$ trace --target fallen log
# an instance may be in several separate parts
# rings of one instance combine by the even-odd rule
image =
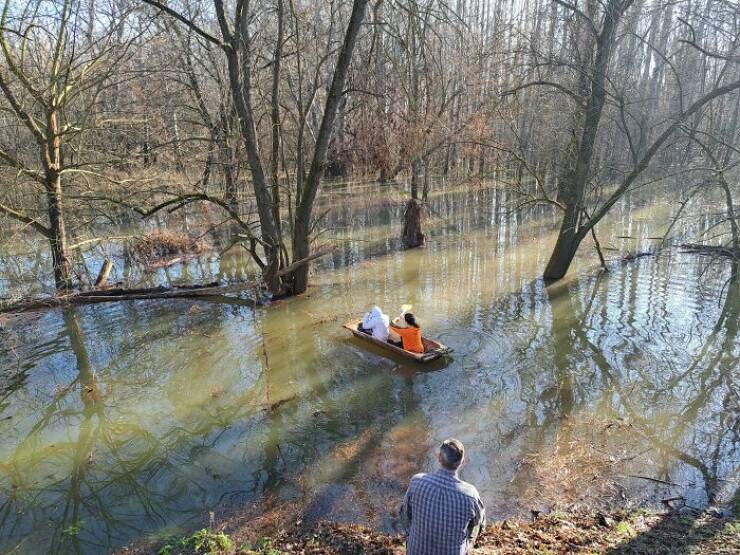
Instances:
[[[201,285],[189,285],[174,287],[137,288],[129,289],[121,288],[80,292],[71,294],[23,301],[11,305],[0,307],[0,314],[5,313],[23,312],[67,306],[133,300],[163,299],[172,298],[197,298],[205,300],[221,300],[229,302],[234,302],[235,298],[225,295],[256,287],[256,282],[248,282],[226,285],[221,285],[217,282],[207,284]],[[253,305],[254,301],[249,299],[248,304]]]
[[[227,294],[260,287],[258,280],[233,284],[222,285],[217,282],[200,285],[186,285],[173,287],[137,288],[130,289],[122,288],[110,288],[79,292],[65,295],[26,300],[5,306],[0,306],[0,314],[15,313],[54,308],[63,306],[134,300],[163,299],[172,298],[197,298],[201,300],[207,300],[248,305],[253,306],[258,303],[253,299],[239,299],[227,296]],[[279,272],[278,276],[286,275],[302,265],[310,261],[324,256],[334,251],[334,246],[319,248],[315,253],[295,262]]]
[[[652,256],[658,253],[655,252],[647,251],[642,251],[644,252],[629,253],[622,258],[623,261],[627,262],[635,260],[643,257]]]
[[[731,247],[729,247],[718,245],[707,245],[696,243],[688,243],[680,245],[684,252],[722,256],[733,258],[740,258],[740,251]]]

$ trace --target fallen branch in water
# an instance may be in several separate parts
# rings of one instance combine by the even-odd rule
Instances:
[[[740,251],[737,250],[730,247],[715,245],[708,245],[693,243],[689,243],[687,244],[682,244],[681,247],[684,252],[722,256],[733,258],[740,258]]]
[[[7,313],[14,313],[54,308],[64,306],[135,300],[161,299],[172,298],[198,298],[206,300],[218,300],[224,302],[236,302],[236,298],[225,295],[249,289],[253,289],[259,286],[259,282],[253,281],[233,284],[221,285],[217,282],[201,285],[188,285],[172,287],[138,288],[129,289],[123,288],[116,288],[87,291],[58,296],[27,300],[5,306],[0,306],[0,314]],[[284,275],[313,260],[326,255],[334,251],[334,246],[319,249],[309,256],[293,263],[280,271],[277,276]],[[251,305],[255,304],[253,300],[242,300]]]
[[[643,257],[652,256],[657,254],[656,252],[646,251],[642,251],[644,252],[629,253],[622,258],[622,261],[630,261],[638,259]]]
[[[226,285],[221,285],[216,282],[203,285],[190,285],[174,287],[137,288],[131,289],[122,288],[88,291],[53,297],[23,301],[0,308],[0,313],[22,312],[60,307],[64,306],[135,300],[178,298],[200,298],[213,300],[214,298],[221,297],[225,300],[234,301],[234,298],[224,296],[228,293],[233,293],[254,287],[255,282],[248,282]]]
[[[681,485],[673,482],[667,481],[660,479],[646,476],[638,475],[628,474],[624,476],[632,478],[641,479],[658,483],[677,487],[681,487]]]
[[[292,272],[301,266],[315,259],[322,257],[331,253],[337,248],[333,245],[318,249],[316,252],[304,258],[293,263],[279,271],[276,276],[280,277],[286,275]]]

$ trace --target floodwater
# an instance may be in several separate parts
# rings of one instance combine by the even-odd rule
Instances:
[[[441,190],[433,197],[427,248],[404,252],[398,250],[400,199],[378,189],[356,190],[338,188],[323,201],[333,207],[324,237],[341,245],[316,271],[308,295],[254,309],[246,302],[137,301],[87,306],[30,315],[0,327],[0,553],[104,553],[147,535],[161,536],[205,524],[211,511],[218,517],[265,498],[301,507],[306,519],[333,518],[392,529],[391,513],[412,473],[434,468],[436,445],[451,435],[465,442],[469,461],[461,475],[478,487],[492,519],[551,507],[555,500],[654,505],[671,496],[693,507],[722,501],[740,478],[740,377],[737,370],[740,287],[729,280],[730,265],[671,249],[630,261],[612,260],[610,273],[599,272],[590,242],[567,280],[548,288],[539,278],[554,240],[555,221],[546,210],[507,217],[505,192],[483,187],[471,193]],[[391,357],[352,338],[339,325],[376,303],[393,315],[410,302],[426,333],[456,349],[451,358],[422,366]],[[630,197],[598,229],[607,258],[647,250],[665,230],[671,203],[661,199]],[[184,280],[240,278],[246,271],[243,259],[234,255],[167,269],[170,276]],[[691,219],[679,232],[696,233],[710,223]]]

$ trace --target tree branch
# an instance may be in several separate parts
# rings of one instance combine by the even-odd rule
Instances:
[[[6,152],[0,149],[0,161],[6,161],[9,165],[20,173],[28,176],[42,185],[45,185],[45,181],[41,172],[37,170],[33,170],[27,167],[19,160],[13,157]]]
[[[639,162],[621,184],[604,203],[592,216],[586,224],[579,228],[577,234],[582,240],[590,229],[604,217],[610,209],[633,184],[646,168],[663,145],[683,123],[687,118],[697,112],[711,101],[723,95],[740,89],[740,79],[721,87],[714,89],[697,100],[685,111],[677,116],[675,120],[652,144]]]
[[[193,22],[178,12],[156,0],[142,0],[143,2],[152,6],[164,12],[173,17],[187,26],[207,41],[220,47],[225,48],[226,44],[201,28]]]
[[[30,217],[10,207],[0,203],[0,212],[6,214],[14,219],[29,225],[46,237],[49,238],[51,233],[47,227],[43,225],[36,219]]]
[[[579,107],[585,107],[585,102],[579,95],[564,86],[554,82],[540,80],[523,84],[508,90],[501,93],[501,97],[512,95],[521,90],[535,86],[547,86],[555,88],[566,94],[576,101]]]
[[[560,5],[573,12],[587,23],[590,31],[595,35],[593,36],[598,36],[598,31],[592,19],[576,6],[562,0],[551,0],[555,3]]]

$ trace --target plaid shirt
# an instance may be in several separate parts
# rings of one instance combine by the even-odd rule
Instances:
[[[407,555],[466,555],[471,552],[473,543],[479,532],[485,525],[485,510],[475,487],[459,479],[456,472],[441,469],[431,474],[418,474],[413,476],[403,502],[400,513],[401,524],[407,531]]]

